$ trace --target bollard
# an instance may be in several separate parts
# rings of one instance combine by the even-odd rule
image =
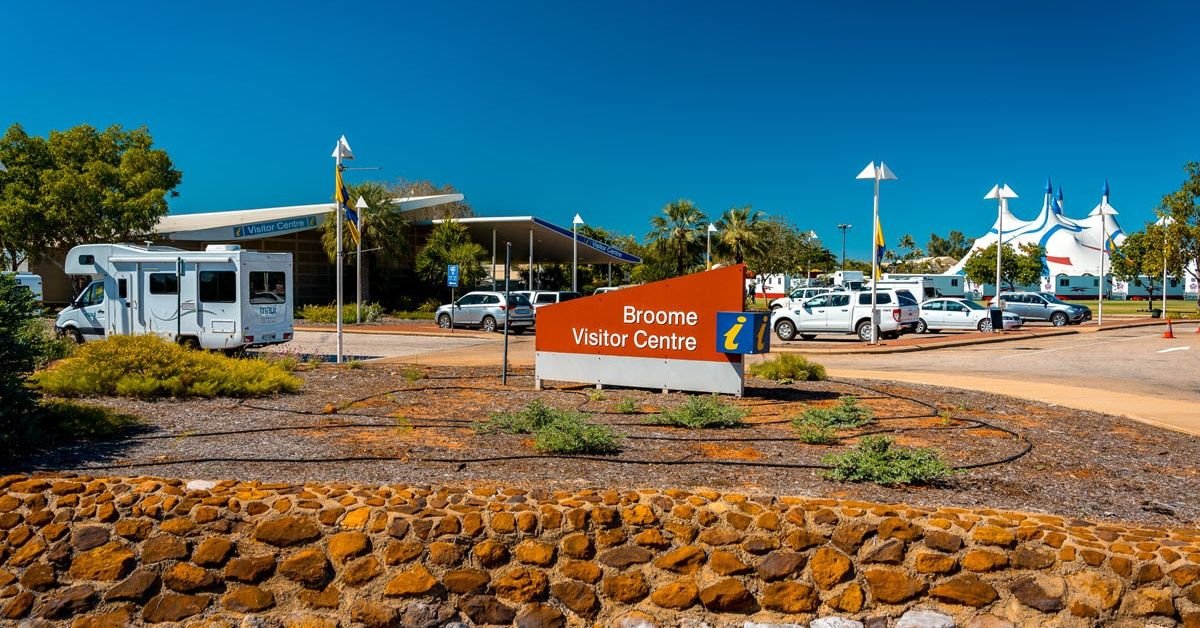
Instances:
[[[1167,319],[1168,326],[1166,331],[1162,334],[1162,338],[1167,339],[1171,339],[1175,338],[1173,331],[1171,319]]]

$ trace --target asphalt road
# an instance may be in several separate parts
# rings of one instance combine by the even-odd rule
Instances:
[[[816,360],[829,368],[940,374],[1045,382],[1106,391],[1133,392],[1170,399],[1200,402],[1200,334],[1195,333],[1195,324],[1176,325],[1174,340],[1160,338],[1164,328],[1156,326],[947,348],[918,352],[875,355],[859,354],[816,356]]]

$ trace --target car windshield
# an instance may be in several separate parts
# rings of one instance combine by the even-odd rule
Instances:
[[[1044,299],[1051,303],[1066,305],[1070,305],[1053,294],[1051,293],[1037,293]]]
[[[963,300],[958,302],[960,303],[969,309],[976,310],[982,310],[986,308],[973,301],[967,300]]]
[[[508,300],[509,307],[530,306],[531,304],[527,297],[521,294],[516,294],[510,293]]]

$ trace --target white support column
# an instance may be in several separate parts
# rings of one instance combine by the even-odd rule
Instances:
[[[496,270],[496,232],[493,227],[492,234],[492,254],[491,277],[491,285],[493,292],[496,288],[496,282],[495,278]]]

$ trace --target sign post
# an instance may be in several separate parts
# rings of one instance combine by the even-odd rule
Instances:
[[[450,316],[450,329],[452,333],[454,329],[455,309],[455,289],[458,287],[460,274],[459,269],[459,265],[455,264],[449,264],[447,268],[447,286],[451,289]]]

